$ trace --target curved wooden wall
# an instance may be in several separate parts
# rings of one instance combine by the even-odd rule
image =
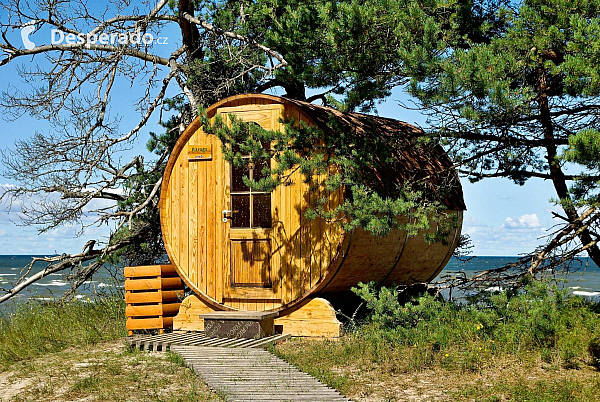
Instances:
[[[347,255],[340,269],[320,291],[322,293],[346,292],[359,282],[367,283],[373,281],[386,286],[394,284],[405,285],[430,281],[437,276],[450,259],[460,237],[462,222],[462,211],[447,211],[458,216],[458,226],[448,235],[447,244],[437,243],[428,244],[421,235],[410,237],[403,230],[396,230],[384,238],[375,237],[361,229],[354,230]]]
[[[160,201],[162,234],[169,257],[184,281],[203,300],[217,310],[234,309],[257,311],[291,309],[307,297],[322,293],[346,292],[359,281],[366,282],[373,280],[386,285],[425,282],[434,278],[448,261],[458,241],[460,226],[450,235],[446,245],[425,243],[422,236],[407,237],[405,232],[397,230],[384,238],[377,238],[360,229],[348,234],[320,219],[308,220],[304,216],[307,207],[318,198],[328,197],[327,208],[333,208],[343,202],[342,191],[327,193],[323,184],[324,177],[318,177],[310,187],[296,170],[291,177],[292,185],[278,187],[272,194],[272,207],[273,227],[269,229],[232,229],[222,221],[221,211],[229,208],[230,166],[224,161],[220,142],[215,136],[205,134],[196,119],[180,137],[169,159],[163,180]],[[231,112],[246,120],[256,122],[265,128],[283,129],[279,118],[301,120],[314,125],[310,117],[296,106],[282,98],[260,94],[236,96],[226,99],[210,107],[207,112],[211,119],[218,113],[225,117]],[[265,280],[272,287],[233,286],[233,273],[244,251],[252,255],[257,244],[269,244],[262,251],[268,250],[270,259]],[[212,145],[212,160],[188,161],[188,145]],[[450,211],[457,215],[462,224],[462,211]]]
[[[217,309],[267,310],[280,308],[301,300],[322,282],[337,254],[341,256],[343,245],[343,234],[340,228],[328,225],[323,219],[308,220],[303,216],[310,202],[325,196],[329,201],[326,207],[333,208],[342,202],[342,192],[327,193],[323,184],[324,177],[320,177],[310,187],[296,170],[291,177],[292,185],[278,187],[272,194],[273,229],[229,229],[221,220],[221,211],[229,208],[229,164],[224,161],[219,140],[214,135],[206,135],[195,120],[180,137],[168,162],[161,191],[161,223],[163,236],[169,257],[188,286]],[[224,116],[231,113],[250,121],[255,121],[265,128],[283,129],[280,118],[291,118],[313,124],[309,117],[294,105],[281,103],[281,99],[275,97],[239,96],[213,106],[208,111],[210,118],[220,113]],[[231,255],[236,256],[229,243],[234,238],[244,245],[246,239],[269,240],[271,253],[270,267],[272,291],[250,287],[231,287]],[[212,161],[188,161],[187,145],[212,145]]]

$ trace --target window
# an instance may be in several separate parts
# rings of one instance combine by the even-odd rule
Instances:
[[[270,168],[270,161],[262,161],[255,163],[250,161],[246,166],[240,167],[231,166],[231,186],[230,190],[231,202],[231,228],[272,228],[271,205],[271,194],[263,192],[254,191],[245,185],[242,178],[247,175],[251,180],[258,181],[264,177],[263,169]],[[242,157],[245,159],[250,159],[250,155]]]

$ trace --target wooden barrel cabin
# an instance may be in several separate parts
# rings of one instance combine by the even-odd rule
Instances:
[[[213,135],[207,135],[196,118],[179,138],[168,161],[163,180],[160,199],[162,233],[168,255],[180,276],[204,304],[214,310],[277,311],[282,315],[295,309],[308,298],[325,295],[330,299],[349,290],[359,282],[377,281],[382,284],[407,284],[430,281],[441,271],[450,258],[459,238],[464,204],[461,187],[450,160],[440,146],[403,149],[394,161],[383,163],[374,176],[382,185],[399,183],[408,178],[428,177],[433,188],[445,180],[445,188],[451,188],[439,197],[459,223],[444,243],[427,244],[421,236],[410,237],[398,229],[385,238],[374,237],[360,228],[348,232],[321,219],[307,219],[304,213],[312,201],[326,195],[329,209],[344,202],[344,190],[326,193],[324,187],[306,184],[298,170],[291,175],[292,186],[279,186],[270,194],[253,191],[244,185],[241,176],[245,173],[224,160],[220,141]],[[208,108],[208,117],[235,115],[246,121],[254,122],[266,129],[283,129],[282,120],[294,119],[326,129],[326,123],[333,117],[341,127],[356,135],[400,133],[411,139],[423,133],[417,127],[396,120],[354,113],[341,113],[330,108],[263,94],[247,94],[227,98]]]

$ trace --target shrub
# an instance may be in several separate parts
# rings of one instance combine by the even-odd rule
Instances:
[[[367,318],[367,324],[357,329],[354,335],[363,341],[365,354],[375,361],[386,361],[392,359],[393,349],[411,348],[409,352],[397,352],[404,358],[407,353],[411,368],[422,368],[438,362],[447,367],[457,367],[467,370],[479,370],[493,354],[512,354],[538,356],[545,362],[561,365],[566,368],[577,368],[585,360],[586,348],[600,352],[600,345],[588,346],[589,340],[600,325],[600,316],[595,310],[597,306],[580,297],[569,296],[566,292],[542,282],[532,282],[519,292],[487,295],[462,304],[441,301],[427,294],[414,298],[403,304],[398,299],[399,292],[396,287],[378,287],[373,283],[360,285],[354,290],[365,302],[370,312]]]
[[[589,342],[588,346],[588,350],[592,358],[593,364],[596,367],[600,369],[600,337],[596,337]]]

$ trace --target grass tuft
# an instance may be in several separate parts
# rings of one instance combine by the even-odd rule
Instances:
[[[4,368],[15,362],[62,350],[68,347],[95,344],[101,341],[117,339],[126,336],[125,319],[125,305],[123,299],[117,295],[86,301],[53,302],[47,303],[31,302],[17,306],[14,312],[0,316],[0,368]]]

